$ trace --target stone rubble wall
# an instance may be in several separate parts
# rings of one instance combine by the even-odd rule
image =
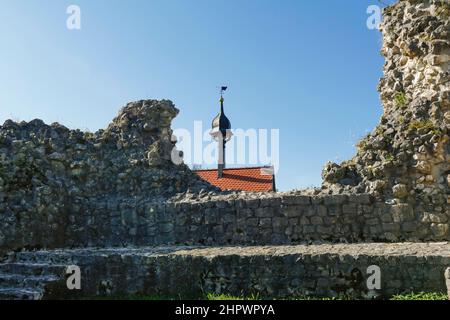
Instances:
[[[171,101],[143,100],[127,104],[107,128],[93,133],[71,130],[57,123],[49,125],[38,119],[28,122],[23,121],[19,123],[8,120],[0,127],[0,252],[12,248],[31,247],[82,246],[92,242],[106,244],[105,238],[111,238],[111,232],[120,233],[121,222],[117,215],[126,215],[128,204],[137,205],[137,198],[155,202],[162,202],[174,195],[189,190],[196,192],[213,192],[215,188],[203,181],[185,165],[175,165],[171,159],[174,143],[170,126],[172,119],[179,113]],[[115,243],[128,241],[128,235]]]
[[[416,210],[439,216],[448,215],[450,202],[450,141],[449,137],[450,119],[450,2],[438,0],[400,0],[395,5],[387,7],[383,13],[383,21],[381,28],[383,35],[383,45],[381,53],[385,58],[384,75],[381,79],[378,88],[383,106],[383,114],[377,127],[357,144],[357,154],[351,159],[340,164],[328,163],[323,171],[324,187],[335,193],[344,190],[355,192],[367,192],[383,199],[398,203],[407,203],[414,206]]]
[[[81,297],[138,294],[192,298],[197,298],[206,293],[241,295],[249,296],[255,294],[263,297],[292,298],[297,296],[334,297],[341,296],[357,298],[388,298],[395,294],[414,292],[445,292],[446,288],[444,276],[444,271],[450,263],[450,249],[448,244],[397,243],[393,244],[372,243],[370,244],[326,244],[316,245],[233,247],[157,247],[94,249],[84,249],[53,251],[23,252],[16,254],[14,261],[25,263],[75,264],[80,266],[82,274],[82,291],[75,293]],[[380,289],[369,289],[367,285],[369,266],[378,266],[380,273]],[[67,298],[69,293],[64,283],[50,291],[48,298]]]
[[[448,216],[429,216],[425,213],[417,212],[408,204],[389,205],[378,201],[370,194],[338,195],[319,195],[313,196],[282,194],[273,193],[257,197],[253,194],[229,196],[214,196],[200,200],[192,200],[158,203],[149,200],[133,201],[106,200],[98,202],[95,210],[81,214],[73,212],[61,217],[58,224],[51,224],[48,216],[39,216],[32,220],[20,220],[20,216],[1,216],[1,222],[8,223],[9,229],[2,229],[2,233],[8,237],[1,247],[5,250],[25,247],[34,248],[93,247],[180,244],[227,245],[259,245],[304,243],[312,241],[350,242],[449,241]]]
[[[203,202],[184,202],[165,205],[163,210],[165,219],[158,221],[158,230],[154,235],[166,235],[168,240],[178,243],[227,244],[281,244],[300,243],[308,241],[357,242],[377,241],[386,242],[411,241],[450,241],[449,223],[450,215],[437,216],[414,210],[414,207],[406,203],[391,205],[378,201],[370,194],[336,195],[316,195],[312,196],[283,194],[274,194],[271,196],[253,197],[246,199],[239,197],[226,200],[221,197]]]
[[[18,123],[8,120],[0,128],[0,253],[11,249],[92,246],[153,245],[178,243],[227,244],[285,244],[316,240],[340,242],[375,241],[450,241],[450,166],[448,130],[449,122],[449,49],[450,19],[444,19],[450,9],[445,2],[401,0],[395,5],[386,9],[382,29],[384,37],[383,53],[386,57],[385,74],[379,85],[385,112],[379,126],[361,143],[356,158],[341,165],[329,164],[324,172],[324,187],[318,194],[307,195],[301,192],[257,194],[237,193],[220,193],[183,165],[175,165],[171,160],[174,145],[170,124],[178,112],[171,101],[144,100],[130,103],[123,108],[107,129],[91,133],[71,130],[59,124],[46,125],[40,120]]]

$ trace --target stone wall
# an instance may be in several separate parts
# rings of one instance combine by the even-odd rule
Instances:
[[[85,245],[91,243],[106,243],[103,238],[111,238],[111,232],[120,233],[120,219],[115,219],[117,215],[126,215],[127,206],[133,206],[136,212],[139,201],[163,202],[175,194],[189,190],[200,192],[216,190],[183,165],[175,165],[171,159],[174,147],[170,125],[178,111],[170,101],[143,100],[127,104],[107,128],[93,133],[71,130],[57,123],[46,125],[40,120],[17,123],[8,119],[0,128],[0,251],[10,248],[31,247],[50,247],[70,245]],[[128,242],[128,235],[120,240]]]
[[[380,95],[383,106],[383,114],[379,124],[374,130],[358,143],[357,156],[340,164],[328,163],[323,171],[324,187],[334,192],[349,190],[353,192],[368,192],[379,198],[398,203],[408,203],[418,210],[437,217],[448,216],[450,200],[450,141],[449,137],[450,117],[450,7],[449,1],[431,0],[400,0],[395,5],[387,7],[383,13],[383,21],[381,28],[383,35],[383,46],[381,52],[385,58],[384,75],[379,84]]]
[[[445,1],[402,1],[386,9],[383,26],[384,44],[382,52],[386,57],[385,74],[379,85],[385,112],[378,127],[360,143],[357,156],[341,165],[328,164],[324,172],[324,187],[312,192],[268,193],[264,194],[220,193],[183,165],[176,165],[170,160],[175,151],[170,124],[178,111],[170,101],[144,100],[130,103],[123,108],[107,129],[92,133],[70,130],[59,124],[46,125],[40,120],[18,123],[8,120],[0,128],[0,252],[17,248],[95,246],[146,245],[172,243],[233,244],[287,244],[314,240],[339,242],[376,241],[433,241],[450,240],[449,114],[449,50],[450,19],[445,18],[449,8]]]
[[[210,196],[200,199],[169,202],[138,201],[110,199],[97,202],[95,209],[81,214],[68,212],[66,216],[60,217],[57,224],[50,224],[48,216],[37,216],[32,220],[22,220],[20,215],[1,215],[2,223],[8,223],[9,229],[3,229],[2,233],[7,236],[2,247],[12,249],[24,247],[41,248],[142,245],[181,244],[199,244],[210,245],[239,244],[243,245],[284,244],[304,243],[310,241],[350,242],[373,241],[434,241],[449,240],[448,216],[430,217],[436,222],[430,222],[426,213],[416,212],[410,204],[389,205],[379,201],[369,194],[341,195],[318,195],[312,196],[274,193],[262,195],[248,194],[244,195],[238,194]]]
[[[312,295],[318,297],[330,297],[343,296],[357,298],[389,297],[395,294],[415,292],[445,292],[446,288],[444,274],[445,269],[450,263],[450,244],[421,244],[417,243],[389,244],[362,244],[314,245],[246,247],[156,247],[100,249],[82,249],[53,251],[23,252],[17,253],[9,259],[8,270],[24,273],[24,266],[31,268],[37,263],[46,266],[47,274],[54,270],[65,274],[61,266],[75,264],[81,268],[82,275],[81,292],[74,292],[80,297],[140,294],[186,298],[197,298],[207,293],[242,295],[248,296],[256,294],[262,297],[274,297],[278,298]],[[64,282],[47,287],[45,298],[64,298],[73,293],[68,290]],[[379,270],[379,288],[368,288],[367,281],[373,271],[368,272],[368,266],[377,266]]]
[[[450,240],[448,224],[450,216],[446,215],[435,217],[423,212],[414,211],[414,207],[406,203],[390,205],[379,201],[369,194],[337,195],[296,195],[287,193],[261,196],[233,197],[214,197],[210,200],[196,202],[188,201],[164,205],[165,222],[159,223],[157,235],[166,234],[168,239],[177,243],[230,244],[286,244],[317,240],[321,241],[344,242],[379,241],[387,242],[408,241],[433,241]]]

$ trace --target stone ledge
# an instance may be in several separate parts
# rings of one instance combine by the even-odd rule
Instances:
[[[65,249],[43,250],[18,252],[17,255],[22,256],[31,255],[35,256],[72,257],[82,256],[127,255],[145,256],[176,255],[207,256],[222,256],[232,255],[251,256],[264,255],[277,256],[297,254],[327,254],[361,256],[383,256],[387,257],[398,256],[429,257],[435,257],[450,258],[450,242],[432,242],[424,243],[403,242],[399,243],[353,243],[349,244],[339,243],[328,243],[285,245],[245,246],[156,246],[130,247],[96,248]]]
[[[445,292],[444,270],[450,265],[450,242],[443,243],[392,243],[326,244],[283,246],[231,246],[211,247],[189,246],[167,246],[132,248],[112,248],[100,249],[96,248],[25,252],[14,253],[9,259],[9,263],[20,263],[75,264],[80,266],[82,273],[83,291],[78,293],[82,296],[144,294],[192,297],[207,292],[240,295],[259,294],[264,297],[287,297],[309,295],[328,297],[343,295],[359,298],[387,297],[400,293],[426,291]],[[370,266],[379,266],[381,289],[368,289],[367,284]],[[63,290],[58,292],[56,298],[64,298],[71,294]]]

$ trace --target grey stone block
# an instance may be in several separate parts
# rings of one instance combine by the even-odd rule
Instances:
[[[326,195],[328,196],[324,196],[324,204],[327,205],[339,205],[347,202],[348,200],[348,196],[346,195]]]
[[[413,221],[415,220],[415,216],[414,211],[411,205],[407,204],[397,204],[399,205],[394,205],[390,207],[391,212],[394,222],[408,222]]]
[[[296,205],[292,205],[290,206],[283,206],[282,211],[283,214],[287,217],[300,217],[302,214],[302,208]]]
[[[349,202],[353,203],[362,204],[371,204],[372,202],[372,196],[369,194],[358,194],[356,195],[349,195]]]

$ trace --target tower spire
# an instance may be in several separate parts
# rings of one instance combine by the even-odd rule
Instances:
[[[212,124],[212,129],[210,133],[213,138],[218,142],[218,178],[222,178],[225,165],[225,148],[226,142],[230,140],[232,135],[231,130],[231,123],[225,115],[224,110],[224,102],[223,93],[227,90],[227,86],[222,86],[220,93],[220,113],[213,119]]]

